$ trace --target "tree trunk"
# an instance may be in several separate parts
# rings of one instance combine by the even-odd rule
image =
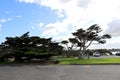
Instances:
[[[79,59],[83,59],[84,57],[84,53],[83,55],[84,51],[80,51],[79,55],[78,56]]]
[[[88,52],[87,55],[88,60],[90,57]]]
[[[84,59],[85,49],[85,47],[83,47],[82,51],[81,49],[79,54],[78,57],[80,59]]]

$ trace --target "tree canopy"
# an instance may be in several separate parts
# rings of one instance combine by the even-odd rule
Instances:
[[[75,30],[77,31],[72,33],[72,36],[73,34],[74,38],[69,38],[69,42],[73,43],[72,44],[72,48],[76,43],[78,48],[79,46],[79,50],[80,52],[78,56],[80,58],[82,58],[86,55],[85,52],[90,45],[94,42],[96,42],[100,44],[102,44],[106,43],[106,39],[110,39],[111,37],[111,35],[107,34],[101,35],[99,34],[103,31],[102,30],[98,24],[95,24],[91,26],[85,30],[81,28],[77,30]]]
[[[26,57],[29,61],[34,58],[43,59],[48,59],[53,56],[60,54],[60,53],[62,50],[62,46],[59,45],[59,43],[55,42],[52,41],[52,38],[41,38],[37,36],[31,36],[31,38],[28,34],[30,33],[28,32],[19,37],[6,37],[6,41],[3,43],[2,43],[5,47],[6,45],[8,49],[9,47],[8,53],[4,55],[7,56],[5,55],[9,56],[7,55],[12,56],[14,56],[16,62],[17,61],[21,61],[22,59],[22,57]]]

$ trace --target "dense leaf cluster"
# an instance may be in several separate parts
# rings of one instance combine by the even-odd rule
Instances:
[[[59,45],[59,43],[55,42],[52,41],[52,38],[41,38],[37,36],[32,36],[31,38],[28,34],[30,33],[28,32],[19,37],[6,37],[6,40],[3,44],[2,42],[2,46],[7,47],[3,50],[8,49],[8,51],[4,53],[1,57],[2,57],[2,60],[5,60],[5,58],[14,57],[15,59],[15,61],[23,61],[24,59],[28,59],[26,60],[31,61],[33,59],[49,59],[53,56],[60,54],[60,53],[62,50],[62,46]]]

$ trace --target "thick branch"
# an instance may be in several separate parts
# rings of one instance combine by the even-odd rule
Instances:
[[[92,44],[93,40],[89,41],[91,42],[84,48],[86,49]]]

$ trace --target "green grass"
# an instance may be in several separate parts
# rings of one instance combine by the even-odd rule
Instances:
[[[98,58],[85,59],[71,58],[61,58],[59,60],[61,65],[62,64],[77,64],[75,65],[80,64],[120,64],[120,58],[100,58],[96,59]]]

